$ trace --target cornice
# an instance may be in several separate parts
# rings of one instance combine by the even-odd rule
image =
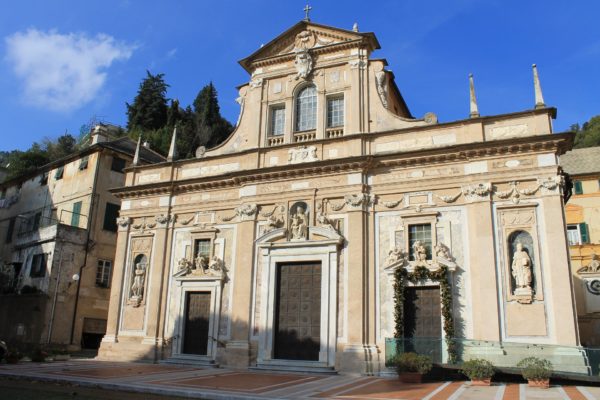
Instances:
[[[292,179],[345,172],[359,171],[365,172],[382,167],[409,167],[442,163],[465,161],[484,157],[536,152],[550,151],[561,153],[569,148],[573,139],[571,133],[562,133],[497,141],[462,144],[448,147],[407,152],[398,152],[390,154],[357,156],[341,159],[318,161],[302,164],[287,165],[252,169],[207,177],[201,177],[175,181],[170,181],[112,189],[111,192],[117,197],[123,199],[141,196],[147,196],[171,194],[238,187],[245,184],[253,184],[282,179]]]

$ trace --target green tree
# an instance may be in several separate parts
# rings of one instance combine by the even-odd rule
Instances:
[[[195,115],[195,125],[196,133],[193,144],[194,149],[200,146],[205,146],[209,148],[214,147],[224,141],[229,135],[233,129],[232,125],[221,116],[217,96],[217,92],[211,81],[210,83],[201,89],[193,103]]]
[[[578,123],[571,126],[571,130],[575,133],[574,148],[583,148],[587,147],[600,146],[600,115],[592,117],[588,122],[585,122],[581,127]]]
[[[132,104],[126,103],[128,119],[127,126],[128,130],[154,131],[166,126],[168,110],[166,93],[169,86],[164,79],[164,74],[153,75],[147,70],[147,76],[140,84],[138,92]]]
[[[23,151],[15,150],[10,153],[7,160],[8,172],[7,179],[11,179],[27,173],[31,173],[40,167],[50,162],[50,159],[46,150],[38,143],[34,142],[30,149]]]
[[[47,153],[50,162],[63,158],[73,153],[78,150],[77,141],[72,135],[66,133],[55,140],[45,139],[43,142],[43,146]]]

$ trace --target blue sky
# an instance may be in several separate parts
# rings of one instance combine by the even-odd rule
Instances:
[[[249,77],[237,62],[303,18],[304,1],[230,1],[160,1],[156,0],[50,1],[4,1],[0,18],[0,116],[2,126],[0,150],[25,149],[34,141],[68,132],[74,134],[93,117],[113,124],[126,125],[126,102],[131,102],[147,69],[154,73],[164,73],[169,87],[168,97],[179,99],[182,105],[191,104],[201,87],[211,81],[216,85],[223,115],[232,122],[236,122],[238,111],[236,86],[248,81]],[[411,112],[418,117],[429,111],[434,111],[442,122],[466,118],[469,114],[468,73],[474,74],[481,115],[492,115],[534,108],[531,63],[537,63],[546,103],[559,109],[554,131],[566,131],[572,123],[585,121],[600,113],[600,2],[595,0],[579,1],[540,0],[364,1],[316,1],[311,1],[313,22],[349,29],[358,21],[360,31],[374,31],[383,47],[372,56],[387,59]]]

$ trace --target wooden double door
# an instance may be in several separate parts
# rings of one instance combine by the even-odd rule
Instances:
[[[404,350],[430,355],[434,361],[441,360],[442,344],[442,325],[440,288],[437,286],[433,287],[405,287],[404,314],[404,337],[405,341]]]
[[[305,262],[303,263],[289,263],[277,265],[277,279],[275,313],[274,358],[292,360],[319,361],[321,326],[321,288],[322,270],[320,262]]]
[[[200,355],[207,355],[209,336],[209,326],[210,314],[211,296],[211,292],[186,292],[184,320],[183,346],[182,353]]]

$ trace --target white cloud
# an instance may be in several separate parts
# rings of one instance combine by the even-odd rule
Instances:
[[[56,111],[72,111],[93,100],[106,81],[107,75],[106,69],[115,61],[129,59],[134,47],[118,41],[106,34],[98,34],[93,38],[81,33],[60,34],[55,31],[44,32],[34,29],[30,29],[25,32],[17,32],[5,38],[7,49],[6,58],[12,66],[16,76],[22,80],[24,101],[35,106],[43,107]]]

